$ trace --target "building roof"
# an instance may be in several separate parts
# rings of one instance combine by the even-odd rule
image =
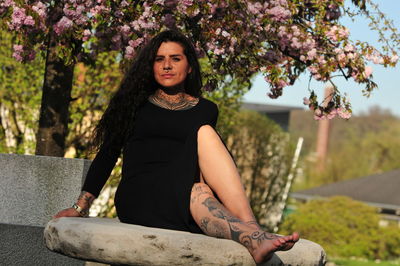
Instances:
[[[320,196],[325,197],[340,195],[347,196],[357,200],[362,201],[371,205],[382,208],[396,210],[400,210],[400,169],[392,171],[344,181],[339,182],[305,190],[295,192],[290,194],[292,198],[305,200]]]
[[[289,112],[293,110],[300,110],[305,109],[301,107],[289,106],[277,105],[265,104],[257,103],[245,102],[242,104],[242,108],[247,109],[253,110],[258,112],[271,113],[276,113]]]

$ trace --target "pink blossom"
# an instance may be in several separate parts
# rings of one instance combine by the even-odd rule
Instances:
[[[384,61],[381,55],[377,54],[376,54],[371,57],[371,58],[374,64],[383,64]]]
[[[19,45],[15,44],[14,46],[13,44],[13,49],[14,51],[12,56],[18,61],[20,62],[23,61],[23,54],[24,50],[23,49],[23,45]]]
[[[399,57],[397,55],[393,55],[390,59],[391,64],[392,63],[396,63],[398,61]]]
[[[26,18],[25,9],[21,8],[15,6],[13,9],[12,20],[11,25],[11,29],[19,30],[22,25],[23,25]]]
[[[54,29],[54,30],[58,36],[59,35],[61,34],[66,30],[67,30],[73,26],[73,22],[68,18],[65,16],[63,16],[59,22],[55,24]]]
[[[337,110],[336,109],[332,109],[326,116],[326,118],[330,120],[334,118],[337,114]]]
[[[66,15],[64,16],[70,17],[72,18],[76,16],[76,12],[75,10],[71,8],[71,7],[68,3],[64,5],[63,12]]]
[[[371,75],[373,71],[372,67],[368,66],[366,66],[363,75],[364,73],[364,77],[367,78]]]
[[[339,53],[337,56],[337,60],[340,62],[344,61],[346,58],[346,54],[344,53]]]
[[[348,44],[344,47],[344,51],[348,52],[352,52],[356,49],[355,48],[353,45],[349,44]]]
[[[2,3],[0,3],[0,15],[4,14],[3,13],[7,11],[10,6],[15,6],[15,5],[14,1],[10,0],[2,0]]]
[[[247,10],[251,13],[255,15],[259,14],[262,10],[263,7],[262,7],[261,3],[257,2],[253,3],[249,1],[247,3]]]
[[[13,45],[14,52],[21,53],[24,51],[23,46],[24,45],[20,45],[14,44],[16,45]]]
[[[329,39],[333,41],[337,41],[337,37],[336,35],[337,29],[338,29],[336,25],[335,25],[333,26],[332,26],[328,32],[327,31],[326,35]]]
[[[128,36],[131,32],[130,26],[128,25],[122,25],[120,29],[122,34],[126,36]]]
[[[345,119],[349,119],[351,116],[352,115],[350,111],[345,109],[346,108],[340,107],[336,109],[337,113],[341,118]]]
[[[295,25],[291,27],[292,31],[293,31],[293,35],[297,37],[300,36],[300,32],[299,28]]]
[[[144,38],[139,38],[135,40],[130,40],[129,42],[129,46],[133,47],[134,48],[138,47],[139,46],[144,42]]]
[[[132,59],[135,55],[135,49],[133,47],[129,46],[128,45],[125,49],[125,58],[130,59]]]
[[[310,105],[311,102],[310,102],[309,98],[305,97],[303,99],[303,104],[306,105]]]
[[[181,4],[185,6],[192,6],[193,4],[193,0],[180,0],[180,4]]]
[[[83,36],[82,40],[85,41],[86,41],[90,38],[91,34],[91,31],[87,29],[86,28],[83,32]]]
[[[327,118],[325,117],[320,109],[316,109],[314,112],[314,119],[317,120],[322,120]]]
[[[15,4],[13,0],[5,0],[4,3],[0,4],[1,6],[8,7],[16,5]]]
[[[124,14],[121,10],[117,10],[114,12],[114,16],[117,18],[122,18]]]
[[[349,60],[351,60],[355,58],[355,54],[353,53],[347,53],[347,55],[346,55]]]
[[[38,2],[32,6],[32,10],[36,12],[42,19],[46,18],[47,15],[46,6],[40,1]]]
[[[307,51],[307,56],[308,60],[312,60],[316,57],[317,53],[317,51],[315,48],[313,49],[308,52]]]
[[[24,24],[30,26],[31,26],[35,25],[35,21],[32,16],[27,16],[24,21]]]
[[[265,11],[270,15],[271,15],[271,19],[277,22],[282,22],[286,20],[291,17],[291,12],[281,6],[276,6],[272,8]]]
[[[223,48],[216,47],[213,51],[214,54],[217,55],[221,55],[225,53],[225,49]]]
[[[281,80],[278,80],[277,84],[276,82],[277,88],[282,88],[288,86],[288,84],[285,80],[279,79]]]
[[[162,0],[157,0],[153,2],[158,5],[164,6],[165,3],[164,2],[166,1]],[[122,2],[127,2],[125,0]]]
[[[344,27],[343,27],[339,29],[338,32],[339,37],[344,38],[348,37],[350,33],[349,29],[348,29]]]
[[[121,35],[118,33],[114,35],[111,39],[112,43],[113,43],[112,48],[114,50],[120,50],[122,46],[122,44]]]
[[[223,30],[221,34],[223,35],[221,36],[227,37],[231,36],[230,35],[227,31]]]

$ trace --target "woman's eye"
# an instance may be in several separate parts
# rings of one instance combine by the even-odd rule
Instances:
[[[173,61],[177,62],[180,61],[180,58],[173,58]]]
[[[156,62],[160,62],[164,59],[162,58],[156,58],[155,60]]]

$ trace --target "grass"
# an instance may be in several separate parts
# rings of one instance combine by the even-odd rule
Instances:
[[[335,263],[336,265],[341,266],[375,266],[379,265],[380,266],[393,266],[400,265],[400,259],[395,260],[391,261],[380,261],[378,260],[374,261],[363,259],[341,259],[337,258],[337,259],[334,258],[330,260],[330,261]]]

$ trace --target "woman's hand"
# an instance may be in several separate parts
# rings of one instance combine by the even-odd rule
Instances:
[[[62,210],[52,217],[53,219],[63,217],[81,217],[81,216],[74,208],[70,207],[71,208],[67,208],[63,210]]]
[[[76,205],[80,207],[86,214],[87,215],[81,215],[76,209],[72,207],[62,210],[52,217],[54,220],[54,218],[67,217],[78,217],[87,216],[89,210],[91,205],[95,198],[94,195],[89,192],[84,191],[83,190],[78,198]]]

